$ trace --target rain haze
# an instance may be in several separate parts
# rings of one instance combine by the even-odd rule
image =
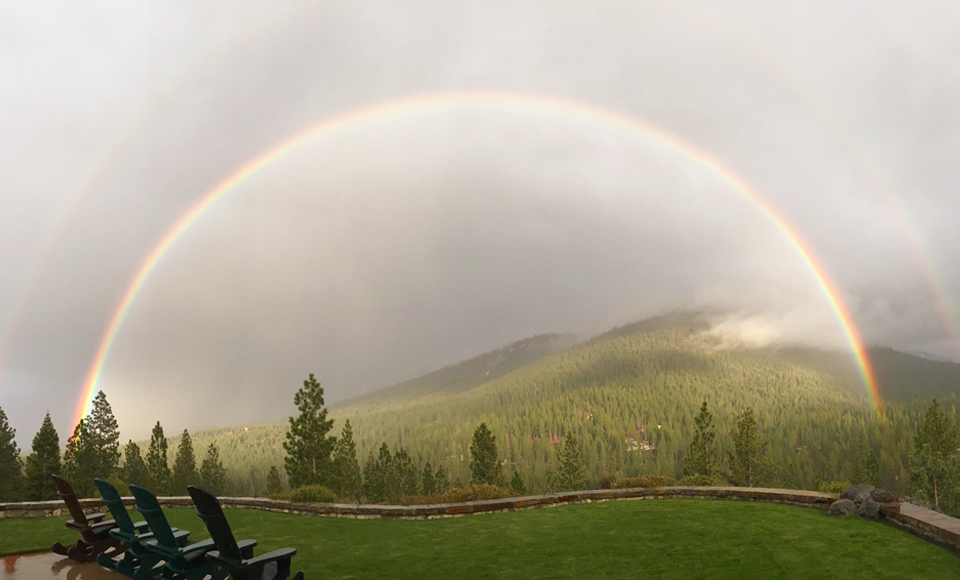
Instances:
[[[324,384],[328,404],[387,386],[532,335],[553,332],[594,333],[673,309],[708,309],[720,318],[718,329],[763,343],[793,342],[849,349],[843,326],[816,272],[821,270],[866,342],[960,361],[955,313],[960,309],[960,163],[960,10],[955,3],[646,2],[642,3],[230,3],[3,3],[0,8],[0,402],[25,450],[48,410],[64,440],[102,344],[109,344],[96,387],[109,395],[124,440],[144,438],[158,419],[168,431],[281,421],[294,412],[292,396],[310,371]],[[109,329],[131,288],[137,289],[115,331]]]

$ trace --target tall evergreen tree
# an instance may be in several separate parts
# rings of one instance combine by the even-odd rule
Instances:
[[[391,492],[392,483],[393,459],[385,441],[379,449],[379,454],[376,458],[371,449],[364,467],[364,493],[371,502],[377,503],[385,501]]]
[[[401,447],[394,455],[393,466],[394,478],[396,483],[392,491],[394,492],[390,499],[399,502],[403,496],[415,495],[419,488],[419,472],[412,459],[406,449]]]
[[[758,426],[753,416],[753,409],[748,407],[738,420],[736,428],[730,433],[733,440],[733,449],[728,451],[728,458],[730,470],[729,479],[734,485],[751,487],[761,484],[769,471],[768,466],[764,459],[763,454],[768,441],[758,433]]]
[[[341,497],[353,498],[355,494],[362,486],[362,479],[350,422],[346,419],[341,435],[335,443],[333,451],[333,490]]]
[[[93,401],[92,410],[86,421],[86,429],[92,451],[94,464],[93,471],[96,477],[107,479],[116,471],[120,458],[118,425],[104,391],[99,391]]]
[[[147,466],[142,456],[139,446],[130,439],[125,447],[124,454],[124,464],[121,470],[121,477],[124,482],[128,484],[134,484],[142,486],[149,486],[149,480]]]
[[[9,424],[4,411],[0,407],[0,503],[19,501],[24,483],[23,478],[23,468],[20,458],[20,451],[16,443],[15,437],[16,431]]]
[[[152,430],[146,461],[149,489],[156,495],[166,495],[170,493],[171,481],[171,473],[168,462],[167,456],[168,444],[159,420]]]
[[[266,494],[279,494],[283,492],[283,488],[279,471],[275,465],[271,465],[267,478]]]
[[[914,438],[914,450],[910,457],[910,471],[911,485],[917,495],[933,502],[937,510],[955,508],[960,502],[960,492],[957,488],[960,481],[960,460],[958,460],[958,447],[960,447],[960,429],[940,410],[938,401],[934,399],[925,416]]]
[[[420,495],[429,496],[436,494],[436,489],[434,473],[431,463],[428,459],[425,463],[420,479]]]
[[[197,485],[199,482],[199,474],[197,470],[195,453],[193,449],[192,440],[187,429],[184,429],[174,460],[174,464],[172,472],[172,488],[171,492],[175,495],[183,495],[187,494],[187,485]]]
[[[557,468],[547,474],[551,487],[558,491],[572,491],[585,489],[585,467],[583,457],[578,438],[572,434],[566,434],[563,446],[557,450]]]
[[[715,441],[715,432],[713,428],[713,415],[708,411],[707,402],[703,401],[699,414],[694,418],[695,428],[694,437],[684,461],[684,475],[698,475],[712,476],[716,475],[718,460]]]
[[[470,448],[470,467],[473,484],[481,484],[502,485],[503,477],[502,469],[498,454],[495,438],[483,422],[475,430]]]
[[[63,457],[63,476],[70,482],[74,492],[78,498],[84,498],[95,497],[97,492],[93,480],[96,476],[96,449],[87,429],[86,420],[82,418],[78,423],[73,433],[69,439]]]
[[[32,441],[32,453],[26,459],[26,496],[28,500],[39,501],[55,499],[59,497],[50,475],[55,474],[61,474],[62,468],[59,441],[59,437],[52,423],[49,413],[47,413],[39,430]]]
[[[285,465],[291,488],[295,488],[309,484],[331,485],[331,457],[336,437],[326,436],[333,426],[333,419],[327,419],[328,412],[324,405],[323,389],[311,372],[301,388],[295,393],[294,401],[300,413],[297,417],[289,417],[290,426],[283,446],[288,455],[285,459]]]
[[[210,443],[205,457],[201,464],[199,475],[200,486],[215,495],[222,495],[227,493],[226,471],[223,466],[219,458],[219,450],[215,444]],[[271,474],[276,473],[276,468],[272,466]],[[279,483],[279,475],[277,472],[277,480]],[[269,486],[269,475],[268,477],[268,488]]]
[[[527,495],[528,492],[523,480],[518,471],[514,471],[513,475],[509,483],[509,487],[510,491],[518,497]]]
[[[866,472],[867,482],[877,488],[881,488],[882,489],[886,487],[881,471],[880,463],[876,452],[871,448],[868,453],[866,461]]]
[[[434,475],[433,482],[435,494],[439,495],[447,493],[450,489],[450,483],[445,469],[443,465],[438,465],[437,469]]]

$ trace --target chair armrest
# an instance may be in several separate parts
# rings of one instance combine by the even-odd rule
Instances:
[[[134,529],[139,533],[149,532],[148,522],[144,521],[134,522]],[[177,528],[170,528],[175,531]]]
[[[211,551],[206,554],[207,560],[234,569],[244,569],[250,567],[264,564],[269,562],[289,559],[296,554],[296,548],[281,548],[254,558],[238,561],[221,556],[219,551]]]
[[[243,559],[253,558],[254,547],[258,544],[258,541],[254,539],[247,539],[236,542]]]
[[[181,553],[185,555],[194,552],[198,550],[208,550],[212,549],[215,545],[213,539],[207,539],[195,543],[186,545],[181,547]]]
[[[91,514],[86,516],[88,523],[93,524],[97,523],[105,517],[106,513],[97,513]]]

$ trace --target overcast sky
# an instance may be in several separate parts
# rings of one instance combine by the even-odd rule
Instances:
[[[328,403],[392,384],[536,333],[592,333],[675,308],[714,308],[732,313],[723,326],[755,337],[844,348],[842,330],[813,273],[776,221],[691,150],[707,153],[741,176],[791,223],[836,285],[866,341],[960,360],[954,313],[960,310],[960,66],[960,10],[955,3],[817,2],[598,2],[249,3],[227,2],[0,2],[0,402],[25,452],[48,410],[63,440],[70,434],[78,396],[111,317],[146,256],[192,205],[255,158],[323,120],[401,100],[424,103],[356,117],[293,148],[222,196],[171,246],[150,274],[117,334],[100,382],[115,410],[123,439],[145,437],[158,419],[167,431],[279,421],[293,412],[292,395],[310,371],[324,384]],[[672,143],[603,119],[623,115],[677,138]],[[416,95],[456,91],[464,98],[429,101]],[[498,100],[475,97],[494,90]]]

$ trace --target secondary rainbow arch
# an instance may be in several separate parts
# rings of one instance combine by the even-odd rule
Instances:
[[[207,192],[169,228],[144,259],[123,295],[108,324],[100,341],[81,392],[74,416],[74,425],[89,413],[106,362],[118,332],[142,288],[164,254],[191,225],[220,198],[228,193],[247,178],[291,150],[325,133],[366,122],[373,122],[401,114],[432,110],[478,108],[566,115],[639,134],[667,146],[716,173],[762,211],[778,226],[810,270],[837,318],[854,356],[863,382],[873,405],[879,409],[882,404],[874,372],[861,337],[854,323],[850,312],[836,286],[809,246],[796,229],[774,205],[735,171],[713,155],[662,129],[629,115],[582,102],[551,96],[505,92],[445,92],[418,94],[399,99],[377,103],[334,115],[291,137],[249,161],[229,177]]]

